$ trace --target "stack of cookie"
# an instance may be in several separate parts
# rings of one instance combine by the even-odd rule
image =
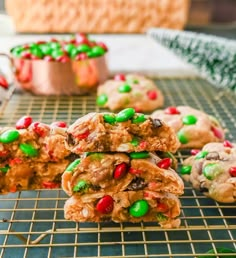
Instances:
[[[90,113],[79,119],[67,129],[67,136],[66,145],[69,150],[75,154],[80,155],[80,159],[77,159],[68,166],[62,176],[62,189],[71,197],[66,201],[64,210],[66,219],[81,222],[88,221],[98,222],[105,221],[126,222],[157,221],[163,227],[170,228],[179,226],[180,203],[178,198],[183,192],[183,182],[171,165],[175,163],[172,160],[173,156],[168,152],[175,152],[180,145],[174,131],[166,124],[160,120],[135,112],[133,108],[127,108],[117,114],[111,113]],[[156,151],[167,153],[162,158],[157,155]]]
[[[24,190],[48,188],[55,188],[60,186],[61,178],[62,173],[71,161],[71,153],[65,147],[65,136],[66,124],[63,122],[56,122],[50,125],[32,121],[32,118],[28,116],[24,116],[17,121],[15,127],[9,128],[0,128],[0,193],[14,192]]]

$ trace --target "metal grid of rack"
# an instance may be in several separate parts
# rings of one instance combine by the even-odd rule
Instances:
[[[182,206],[181,219],[182,223],[180,229],[162,229],[155,223],[140,223],[136,224],[126,223],[76,223],[64,220],[63,207],[64,203],[67,198],[66,194],[60,189],[32,191],[19,192],[0,196],[0,257],[6,258],[11,257],[102,257],[189,257],[201,257],[207,250],[222,247],[236,249],[236,215],[236,204],[220,204],[204,196],[186,184],[184,195],[180,198]],[[236,118],[234,114],[236,102],[236,97],[233,93],[226,91],[220,91],[205,81],[197,78],[177,79],[157,79],[156,83],[165,95],[165,106],[174,105],[188,105],[205,111],[219,120],[227,130],[227,138],[231,141],[236,141]],[[79,117],[91,111],[104,111],[95,106],[95,96],[52,97],[33,96],[29,94],[16,94],[0,105],[0,126],[6,126],[13,125],[17,119],[24,115],[31,115],[35,121],[39,120],[48,123],[58,120],[63,120],[70,124]],[[178,152],[176,156],[180,164],[189,154],[186,152]],[[234,257],[227,254],[221,254],[214,257]]]

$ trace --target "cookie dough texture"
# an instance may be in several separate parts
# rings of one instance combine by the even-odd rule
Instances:
[[[67,200],[64,207],[65,215],[66,219],[78,222],[84,222],[88,221],[99,222],[105,221],[124,222],[131,222],[135,223],[144,221],[145,222],[158,221],[161,227],[168,228],[174,228],[179,227],[180,223],[180,219],[178,217],[180,214],[180,202],[178,198],[174,195],[168,193],[154,192],[146,192],[142,190],[138,191],[129,191],[114,193],[115,192],[105,193],[113,198],[113,207],[112,211],[108,214],[102,214],[96,210],[96,204],[99,200],[105,196],[105,194],[101,192],[94,194],[80,196],[74,195]],[[140,200],[145,200],[148,204],[149,210],[144,216],[140,217],[135,217],[129,214],[129,210],[133,203]],[[160,214],[157,209],[157,202],[164,203],[168,203],[168,210],[164,213],[160,212]]]
[[[92,194],[98,191],[104,192],[116,192],[132,190],[143,190],[143,189],[152,191],[169,192],[178,195],[184,194],[183,193],[184,188],[182,180],[176,172],[170,167],[162,168],[157,165],[162,159],[153,153],[149,153],[149,158],[133,159],[127,154],[121,153],[91,153],[87,156],[81,157],[80,162],[72,171],[64,171],[62,178],[62,189],[70,196],[74,194],[81,195],[85,193]],[[76,186],[80,185],[80,181],[84,183],[79,190]]]
[[[227,141],[223,143],[212,143],[206,144],[200,152],[184,160],[183,165],[181,169],[182,175],[184,179],[192,184],[193,188],[200,190],[206,196],[215,200],[219,202],[226,203],[236,203],[236,143],[232,144]]]
[[[46,188],[55,188],[60,187],[61,177],[62,173],[74,157],[65,147],[65,136],[66,138],[65,128],[61,128],[54,126],[50,126],[43,123],[33,123],[26,129],[4,128],[0,128],[0,193],[16,192],[16,191],[37,189]]]
[[[225,136],[224,130],[220,124],[215,117],[209,115],[202,111],[193,108],[188,106],[178,106],[176,107],[168,107],[163,110],[158,110],[152,113],[151,116],[153,119],[158,118],[165,122],[174,129],[181,144],[180,147],[181,149],[190,148],[194,148],[198,149],[202,148],[206,144],[212,142],[221,142],[224,140]]]
[[[155,151],[159,150],[166,152],[166,151],[175,152],[179,146],[179,142],[173,129],[164,122],[159,119],[154,119],[148,116],[144,116],[143,114],[136,113],[129,119],[123,122],[119,122],[109,123],[104,120],[104,115],[114,116],[115,118],[116,115],[112,113],[90,113],[75,121],[67,130],[67,137],[66,144],[68,149],[72,152],[78,154],[85,152],[128,152]],[[142,122],[136,123],[135,119],[141,116],[145,118]]]
[[[109,109],[112,111],[118,111],[130,107],[134,108],[137,112],[149,112],[163,106],[164,101],[164,97],[162,93],[157,86],[152,80],[140,75],[133,74],[125,75],[125,80],[118,80],[112,79],[107,81],[103,84],[99,86],[97,92],[98,98],[101,96],[107,96],[107,101],[101,106]]]
[[[156,221],[163,227],[170,228],[179,226],[180,204],[178,197],[183,193],[184,187],[182,179],[179,176],[171,167],[161,168],[156,165],[163,160],[153,153],[149,153],[150,157],[139,159],[131,159],[128,154],[122,153],[93,153],[81,157],[77,167],[69,166],[63,174],[62,179],[62,188],[70,197],[65,204],[64,210],[66,219],[80,222],[87,221],[103,222],[102,221],[126,222]],[[107,198],[108,195],[109,202],[104,202],[102,211],[98,203]],[[135,213],[131,212],[133,205],[135,205]],[[143,202],[146,206],[142,207]]]

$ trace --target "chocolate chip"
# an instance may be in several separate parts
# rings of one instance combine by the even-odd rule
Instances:
[[[128,186],[127,189],[128,190],[132,191],[137,190],[142,190],[147,184],[144,179],[140,177],[135,177],[137,178],[134,178]]]
[[[215,151],[213,152],[209,152],[206,156],[206,160],[219,160],[220,158],[219,153]]]
[[[74,153],[70,153],[66,158],[68,160],[72,162],[73,161],[76,159],[78,159],[80,156]]]
[[[160,119],[151,119],[152,123],[154,127],[154,128],[158,128],[162,126],[162,123]]]
[[[100,186],[96,185],[91,185],[89,186],[93,189],[91,190],[98,191],[102,188]]]
[[[68,134],[67,137],[67,141],[69,145],[74,145],[75,143],[74,139],[72,135],[73,134]]]
[[[199,190],[200,192],[205,193],[203,192],[208,192],[209,190],[205,187],[200,187]]]
[[[111,216],[107,216],[103,217],[101,216],[100,218],[102,222],[110,222],[111,220]]]

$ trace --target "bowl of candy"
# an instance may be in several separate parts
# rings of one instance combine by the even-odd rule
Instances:
[[[43,95],[81,95],[88,94],[96,90],[97,86],[108,78],[108,70],[106,60],[106,56],[108,49],[106,45],[102,42],[97,42],[90,39],[87,35],[79,33],[74,35],[68,39],[59,40],[54,38],[48,41],[43,41],[33,42],[16,46],[11,49],[9,57],[12,64],[15,82],[16,87],[30,92],[34,94]]]

